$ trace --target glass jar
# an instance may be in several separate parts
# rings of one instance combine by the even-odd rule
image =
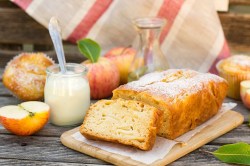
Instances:
[[[155,71],[169,69],[168,60],[167,62],[166,56],[162,53],[159,42],[159,38],[162,30],[166,22],[166,20],[161,18],[153,17],[148,17],[144,18],[140,18],[136,19],[133,21],[135,28],[137,31],[139,38],[139,48],[137,48],[137,53],[133,60],[131,65],[130,70],[128,77],[128,81],[133,81],[138,79],[145,74],[148,73]]]
[[[60,70],[59,65],[55,65],[48,67],[46,71],[47,73],[47,77],[45,87],[45,102],[49,105],[51,109],[50,122],[53,124],[60,126],[67,126],[76,125],[82,123],[85,115],[90,105],[90,89],[88,81],[86,76],[87,72],[87,68],[84,66],[79,64],[67,63],[66,65],[67,73],[61,73]]]

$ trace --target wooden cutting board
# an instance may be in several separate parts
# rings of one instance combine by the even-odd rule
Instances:
[[[240,113],[233,111],[228,111],[225,113],[210,126],[208,126],[199,133],[192,137],[187,143],[184,147],[179,144],[175,145],[172,149],[163,159],[156,161],[149,165],[164,165],[168,164],[189,153],[211,141],[220,136],[235,128],[243,123],[244,117]],[[124,156],[112,153],[106,151],[84,143],[79,141],[75,140],[71,135],[80,130],[78,126],[77,128],[67,131],[61,135],[61,140],[62,144],[72,149],[99,159],[118,165],[127,166],[131,165],[136,166],[143,166],[146,164],[131,159],[131,158]]]

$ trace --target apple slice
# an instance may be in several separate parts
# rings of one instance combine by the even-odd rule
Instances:
[[[1,107],[0,110],[0,123],[8,130],[13,133],[17,135],[25,136],[30,135],[38,131],[43,128],[43,127],[47,122],[49,118],[50,110],[49,106],[46,104],[42,102],[34,101],[30,101],[28,102],[24,102],[16,106],[13,105]]]
[[[250,109],[250,80],[244,80],[246,81],[242,81],[240,84],[240,95],[243,102],[246,107]]]

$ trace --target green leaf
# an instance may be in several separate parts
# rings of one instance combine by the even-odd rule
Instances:
[[[82,39],[77,41],[79,51],[87,58],[93,63],[97,62],[101,52],[101,48],[99,44],[96,42],[90,39],[86,38],[87,39]]]
[[[222,161],[226,163],[232,163],[241,164],[250,165],[250,145],[246,143],[242,142],[240,142],[238,143],[225,145],[220,147],[219,149],[211,153],[215,156],[215,157]]]

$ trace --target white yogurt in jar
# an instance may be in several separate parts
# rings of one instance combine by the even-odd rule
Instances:
[[[79,124],[83,122],[83,119],[90,105],[90,90],[88,81],[85,75],[86,71],[82,74],[80,70],[75,68],[77,68],[76,64],[67,64],[66,67],[68,72],[65,74],[53,71],[49,71],[49,67],[46,72],[48,73],[45,88],[45,102],[50,106],[51,110],[50,122],[56,125],[63,126],[67,126]],[[77,67],[81,68],[81,65]]]

